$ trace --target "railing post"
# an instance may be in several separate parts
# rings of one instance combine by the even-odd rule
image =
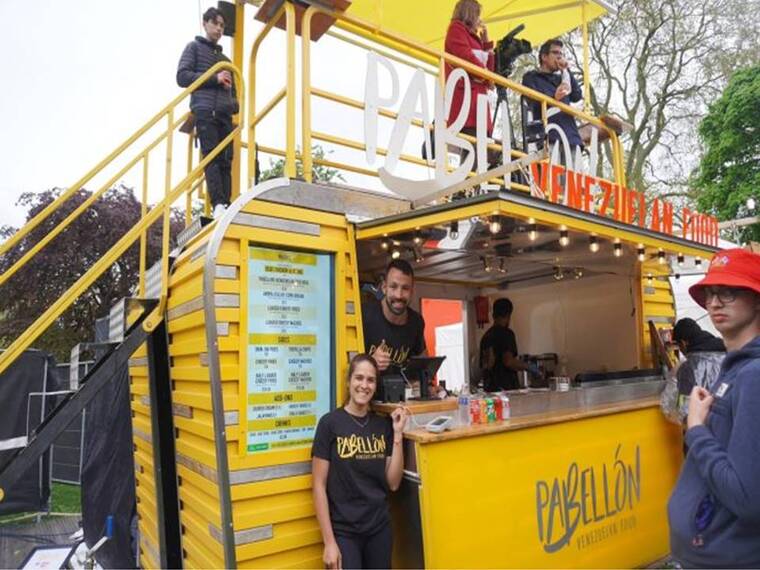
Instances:
[[[296,28],[295,9],[292,3],[288,1],[285,4],[287,39],[287,52],[286,83],[287,87],[286,106],[286,155],[284,173],[287,178],[296,178],[296,171],[295,127],[296,121],[296,60],[295,48],[296,38]]]
[[[193,149],[194,137],[193,133],[189,133],[188,136],[187,163],[187,170],[186,174],[190,173],[192,169],[193,157]],[[186,195],[186,200],[185,221],[186,227],[189,226],[192,221],[192,188]]]
[[[311,25],[312,17],[316,10],[315,6],[311,6],[303,13],[301,26],[302,56],[302,155],[303,174],[304,178],[307,182],[312,182],[313,177],[311,125],[311,71],[310,67],[311,41]]]
[[[232,62],[238,69],[243,70],[244,45],[243,47],[245,18],[244,14],[245,2],[235,2],[235,34],[232,40]],[[242,134],[234,138],[232,143],[233,153],[233,157],[231,167],[231,193],[230,200],[233,201],[241,194]],[[237,117],[237,124],[244,124],[245,120],[245,116],[242,107]],[[245,190],[249,187],[246,183]],[[240,85],[235,86],[240,89]]]
[[[139,270],[139,294],[140,298],[145,298],[145,280],[147,268],[147,237],[148,227],[143,229],[140,235]],[[141,209],[140,220],[143,220],[147,213],[148,187],[149,159],[146,153],[143,159],[143,176],[141,200]]]
[[[169,255],[171,203],[167,200],[163,205],[162,241],[161,254],[161,271],[162,275],[161,298],[166,300],[168,291]],[[167,127],[166,152],[165,191],[165,200],[170,195],[172,188],[171,184],[172,176],[172,160],[174,128],[174,111],[172,107],[167,114],[168,123]]]

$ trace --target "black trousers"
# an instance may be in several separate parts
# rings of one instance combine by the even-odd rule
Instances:
[[[233,146],[230,142],[205,168],[206,183],[212,208],[218,204],[229,205],[231,196],[231,166],[233,155]],[[203,157],[215,149],[218,145],[233,129],[231,116],[224,114],[213,113],[209,111],[198,111],[194,113],[195,119],[195,126]]]
[[[391,568],[392,546],[393,540],[391,524],[387,524],[379,531],[369,536],[357,535],[336,535],[336,539],[342,558],[342,569],[386,569]]]

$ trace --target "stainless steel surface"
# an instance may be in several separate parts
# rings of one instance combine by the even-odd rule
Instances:
[[[320,228],[318,224],[288,220],[274,217],[240,212],[234,218],[233,223],[237,225],[243,225],[251,227],[284,231],[290,233],[295,233],[315,236],[319,236]]]
[[[561,392],[546,390],[531,390],[523,393],[517,391],[509,392],[512,418],[551,412],[576,410],[581,411],[600,405],[624,402],[646,398],[658,395],[664,386],[664,380],[642,381],[610,386],[572,388],[566,392]]]
[[[281,186],[259,193],[257,199],[287,204],[345,215],[351,218],[365,220],[388,216],[408,211],[410,207],[410,203],[391,194],[370,191],[370,190],[339,185],[312,184],[293,180],[289,186]]]

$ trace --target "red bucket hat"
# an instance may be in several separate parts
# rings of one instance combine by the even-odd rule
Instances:
[[[746,288],[760,294],[760,256],[743,249],[730,249],[717,252],[711,261],[706,276],[700,281],[689,288],[690,295],[700,306],[705,307],[705,299],[704,288],[708,286],[725,286]]]

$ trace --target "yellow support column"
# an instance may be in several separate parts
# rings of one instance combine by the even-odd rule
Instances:
[[[245,5],[241,2],[237,2],[235,12],[235,34],[232,39],[232,62],[238,69],[243,70],[244,56],[244,38],[245,22],[244,11]],[[231,201],[233,201],[240,195],[241,185],[241,171],[242,133],[233,140],[233,158],[231,168]],[[236,122],[239,124],[245,120],[244,113],[240,112]]]
[[[296,35],[296,18],[295,9],[292,3],[285,2],[287,38],[287,70],[286,83],[287,87],[286,106],[286,146],[285,175],[289,178],[296,178],[296,152],[295,143],[296,137],[295,133],[296,119],[296,56],[295,49]]]

